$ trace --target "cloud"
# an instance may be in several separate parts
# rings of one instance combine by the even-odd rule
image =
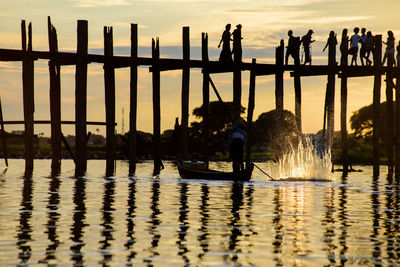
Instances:
[[[128,1],[124,0],[72,0],[70,1],[76,2],[76,6],[78,7],[82,7],[86,8],[87,7],[91,7],[118,6],[128,6],[132,4]]]

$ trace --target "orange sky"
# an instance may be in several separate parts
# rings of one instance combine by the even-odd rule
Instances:
[[[24,19],[33,23],[33,46],[35,50],[47,50],[47,16],[50,15],[58,33],[60,51],[74,51],[76,47],[76,20],[84,19],[89,21],[89,49],[95,53],[102,53],[103,45],[103,26],[114,26],[115,54],[127,54],[130,39],[130,23],[139,23],[140,56],[150,55],[151,37],[160,36],[161,57],[181,58],[181,30],[183,26],[190,26],[192,58],[200,58],[200,40],[201,32],[209,32],[210,59],[217,60],[219,52],[217,46],[222,32],[226,23],[243,24],[243,53],[244,61],[250,62],[254,56],[258,62],[274,63],[274,48],[279,44],[280,39],[287,39],[287,29],[293,29],[295,35],[304,35],[309,28],[314,29],[313,64],[326,64],[328,54],[321,52],[330,30],[338,32],[339,38],[342,28],[364,27],[376,34],[383,34],[384,40],[388,29],[393,30],[396,38],[400,38],[400,24],[396,11],[400,9],[400,2],[391,0],[377,1],[345,0],[326,1],[322,0],[282,0],[278,1],[240,0],[217,0],[211,1],[203,0],[70,0],[64,1],[32,0],[6,0],[0,13],[2,23],[0,25],[0,48],[20,49],[20,20]],[[23,118],[22,98],[21,63],[0,62],[0,92],[5,120],[19,120]],[[322,126],[324,96],[327,77],[302,78],[303,132],[317,132]],[[161,102],[162,130],[172,128],[176,117],[180,117],[181,71],[162,72],[161,79]],[[89,68],[88,85],[88,121],[105,121],[103,69],[101,65],[91,64]],[[151,75],[146,68],[140,68],[139,76],[138,129],[152,133]],[[49,85],[47,61],[40,61],[35,64],[35,119],[40,120],[49,119]],[[357,109],[372,102],[372,78],[351,78],[348,84],[348,117]],[[129,104],[129,69],[116,70],[117,110],[118,133],[122,132],[122,109],[125,109],[124,116],[125,132],[128,128]],[[63,67],[61,72],[62,86],[62,120],[74,120],[74,67]],[[257,77],[255,120],[260,113],[274,109],[274,76]],[[190,111],[201,104],[201,72],[194,69],[191,73],[190,94]],[[214,74],[212,77],[225,102],[232,100],[232,74]],[[294,95],[293,82],[287,73],[285,77],[285,108],[294,111]],[[340,91],[339,80],[336,82],[335,130],[339,129]],[[247,107],[248,95],[248,73],[244,72],[243,78],[242,104]],[[50,126],[38,126],[34,132],[49,135]],[[63,133],[73,134],[74,130],[72,126],[63,126]],[[7,126],[6,131],[23,128]],[[98,127],[101,134],[105,132],[104,127]],[[211,100],[216,100],[215,96],[211,93]],[[95,133],[96,127],[88,128]],[[382,89],[382,99],[386,98]],[[191,114],[190,121],[195,118]]]

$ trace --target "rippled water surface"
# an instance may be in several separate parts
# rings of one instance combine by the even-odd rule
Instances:
[[[38,160],[32,173],[24,173],[24,160],[11,160],[9,168],[0,174],[0,265],[80,265],[89,266],[98,265],[121,266],[125,265],[146,266],[250,266],[254,266],[393,265],[400,265],[400,185],[387,180],[384,167],[380,179],[373,181],[371,167],[360,167],[364,172],[351,173],[347,178],[342,178],[340,173],[335,173],[331,182],[295,182],[271,181],[255,168],[252,181],[243,183],[185,180],[180,179],[175,164],[167,162],[159,178],[152,177],[152,161],[138,164],[136,177],[128,177],[128,163],[117,162],[116,176],[105,178],[105,161],[89,161],[87,174],[83,177],[74,177],[74,166],[72,161],[63,161],[61,173],[51,174],[49,160]],[[229,169],[230,165],[226,163],[213,163],[221,169]],[[269,168],[260,162],[259,167]]]

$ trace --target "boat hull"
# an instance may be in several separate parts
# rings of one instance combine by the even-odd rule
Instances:
[[[218,180],[241,181],[250,181],[251,177],[254,166],[253,164],[249,164],[248,168],[242,171],[234,173],[235,172],[224,172],[213,170],[206,170],[204,171],[200,170],[192,169],[182,166],[182,164],[178,162],[177,164],[179,173],[182,178],[187,179],[191,179],[214,180]]]

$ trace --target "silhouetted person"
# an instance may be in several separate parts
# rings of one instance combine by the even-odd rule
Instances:
[[[238,24],[232,34],[233,40],[233,46],[232,53],[235,57],[234,60],[235,62],[239,60],[240,62],[242,58],[242,49],[241,40],[243,39],[241,35],[241,31],[242,25],[240,24]]]
[[[370,30],[369,32],[368,30],[367,34],[366,43],[365,45],[366,49],[366,53],[364,58],[365,58],[367,62],[366,63],[367,65],[371,65],[372,64],[372,60],[368,59],[372,51],[373,54],[374,44],[374,38]]]
[[[245,131],[246,127],[246,125],[244,121],[240,120],[231,128],[232,134],[232,141],[230,146],[229,149],[230,156],[232,160],[232,167],[234,172],[237,172],[244,169],[243,159],[244,145],[246,138],[247,135]]]
[[[333,45],[337,45],[337,37],[334,31],[330,31],[329,37],[325,46],[323,50],[324,51],[325,51],[327,47],[331,44]]]
[[[287,48],[285,56],[285,65],[288,65],[289,54],[294,59],[295,65],[299,63],[299,54],[300,38],[298,37],[294,37],[293,35],[293,31],[291,30],[288,31],[288,36],[289,36]]]
[[[220,54],[219,61],[221,61],[232,62],[231,51],[230,47],[230,43],[231,39],[230,40],[231,33],[230,35],[231,24],[228,24],[225,26],[225,30],[222,35],[218,48],[220,48],[222,42],[222,49]]]
[[[311,43],[315,42],[315,40],[310,39],[312,38],[313,30],[310,29],[307,34],[303,36],[300,42],[301,43],[303,44],[304,54],[305,58],[304,63],[304,65],[308,63],[311,65],[312,60],[311,59],[311,54],[310,49]]]
[[[397,67],[400,67],[400,40],[398,44],[396,47],[397,54],[396,58],[397,62]]]
[[[341,61],[342,59],[341,64],[342,65],[344,64],[343,60],[346,60],[346,63],[347,61],[348,47],[349,39],[347,33],[348,35],[348,31],[347,29],[343,29],[342,34],[340,48],[341,56],[342,54]],[[347,66],[347,62],[346,64]]]
[[[384,65],[386,61],[387,58],[388,60],[388,65],[392,62],[394,63],[395,43],[395,39],[392,31],[389,30],[387,33],[388,34],[387,41],[385,42],[381,41],[385,44],[386,44],[386,48],[383,60],[382,65]]]
[[[353,65],[353,62],[357,67],[357,60],[358,48],[358,44],[360,41],[360,36],[358,35],[359,31],[359,29],[360,28],[356,27],[354,29],[354,34],[351,36],[350,41],[350,45],[349,54],[352,55],[351,65]]]
[[[361,42],[360,54],[360,58],[362,66],[364,66],[364,60],[366,53],[366,43],[367,39],[366,30],[367,29],[363,28],[361,29],[360,44]]]

